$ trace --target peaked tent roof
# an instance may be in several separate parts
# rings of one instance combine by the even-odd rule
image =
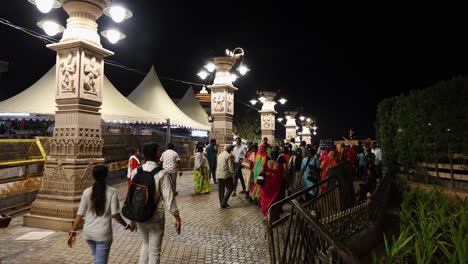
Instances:
[[[43,76],[26,90],[6,100],[0,102],[0,112],[17,113],[28,113],[41,115],[54,116],[56,111],[55,94],[55,79],[56,67],[54,66]],[[107,122],[124,123],[151,123],[156,124],[161,123],[165,123],[165,119],[145,111],[132,103],[121,94],[104,75],[103,103],[101,107],[102,119]]]
[[[127,98],[134,103],[143,109],[156,115],[170,119],[171,126],[172,125],[202,130],[210,130],[210,126],[195,121],[188,116],[181,110],[177,106],[170,98],[163,87],[153,66],[150,70],[141,83],[137,86]]]
[[[177,104],[178,107],[187,115],[192,119],[200,123],[205,125],[210,126],[210,123],[208,121],[208,115],[196,98],[194,91],[192,87],[189,87],[189,88],[182,98]]]

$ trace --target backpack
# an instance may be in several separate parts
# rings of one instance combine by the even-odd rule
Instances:
[[[314,184],[319,182],[321,178],[320,175],[319,169],[315,166],[316,159],[314,157],[314,163],[313,165],[309,164],[310,160],[310,156],[307,161],[307,164],[309,167],[307,178],[307,180],[308,180],[314,183]]]
[[[128,191],[122,210],[122,214],[128,219],[137,222],[144,222],[150,219],[153,215],[157,206],[157,202],[155,200],[156,190],[156,186],[154,176],[163,169],[161,167],[157,167],[150,172],[144,171],[142,167],[138,166],[136,175],[133,178]]]

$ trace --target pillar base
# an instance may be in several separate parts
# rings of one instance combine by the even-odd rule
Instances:
[[[26,226],[30,227],[46,229],[60,231],[67,231],[71,230],[74,220],[75,219],[66,219],[60,218],[35,215],[29,213],[23,216],[23,225]]]

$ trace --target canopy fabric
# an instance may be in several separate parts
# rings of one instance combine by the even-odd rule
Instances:
[[[27,113],[39,115],[54,116],[56,109],[55,97],[56,87],[55,79],[56,67],[54,66],[42,77],[26,90],[6,100],[0,102],[0,113]],[[104,75],[103,103],[101,107],[102,119],[107,122],[120,123],[135,123],[158,124],[166,123],[165,118],[159,117],[151,113],[145,111],[132,103],[121,94]]]
[[[188,116],[192,119],[200,123],[205,125],[210,126],[210,123],[208,121],[208,115],[196,98],[194,91],[192,87],[189,87],[189,88],[184,95],[182,99],[178,102],[177,106]]]
[[[156,115],[169,119],[171,125],[201,130],[211,130],[209,125],[202,124],[192,119],[181,110],[177,106],[168,95],[162,85],[155,71],[154,67],[152,67],[149,72],[143,80],[127,98],[134,103],[143,109]]]

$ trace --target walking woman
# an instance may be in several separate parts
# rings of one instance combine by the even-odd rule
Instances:
[[[204,155],[203,152],[203,147],[198,145],[197,149],[197,153],[196,151],[194,159],[195,163],[193,180],[194,178],[194,193],[197,194],[201,194],[210,193],[211,191],[211,186],[208,173],[208,161]]]
[[[244,159],[242,163],[242,173],[245,179],[246,189],[246,199],[251,201],[250,192],[252,190],[253,172],[253,168],[255,160],[256,153],[258,148],[258,146],[254,144],[252,144],[249,148],[249,150]]]
[[[258,184],[257,186],[257,180],[258,176],[263,169],[268,157],[267,151],[267,147],[265,144],[261,144],[263,145],[260,145],[256,154],[254,166],[254,175],[251,198],[256,201],[260,200],[259,199],[260,193],[260,189]]]
[[[275,202],[279,201],[281,193],[282,186],[286,169],[286,164],[284,158],[282,163],[277,161],[279,154],[277,150],[273,150],[270,154],[271,159],[267,161],[264,166],[264,170],[266,174],[265,181],[264,185],[260,187],[260,204],[263,214],[266,218],[269,209]],[[279,210],[272,212],[272,221],[279,219]]]
[[[329,168],[336,166],[337,164],[335,157],[335,152],[336,151],[332,150],[330,151],[329,151],[327,156],[320,165],[321,173],[321,180],[323,180],[327,178],[327,173]],[[320,186],[320,191],[321,193],[325,191],[327,186],[327,184],[325,183]]]
[[[106,180],[108,173],[108,168],[104,165],[98,165],[93,168],[93,176],[95,181],[93,186],[84,190],[75,220],[68,236],[68,244],[70,248],[74,245],[76,237],[76,230],[85,216],[85,222],[83,228],[83,237],[88,244],[92,252],[94,259],[94,264],[103,264],[108,263],[108,258],[113,237],[112,232],[112,217],[126,229],[134,230],[132,226],[125,222],[122,218],[120,214],[119,200],[116,189],[106,185]]]

